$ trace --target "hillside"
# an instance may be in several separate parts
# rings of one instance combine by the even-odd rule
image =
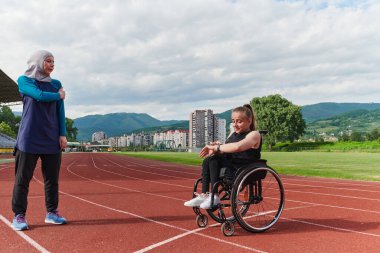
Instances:
[[[330,132],[337,133],[349,130],[358,132],[367,133],[376,128],[380,130],[380,109],[372,110],[359,109],[348,112],[332,117],[311,122],[307,123],[307,131],[311,132],[315,131],[321,133],[321,132],[332,133]]]
[[[105,132],[109,137],[114,136],[120,136],[129,133],[138,129],[144,129],[150,127],[155,127],[175,124],[181,122],[173,120],[169,121],[161,121],[152,117],[145,113],[110,113],[112,114],[98,115],[89,115],[84,117],[78,118],[74,120],[74,126],[78,128],[78,133],[77,140],[90,140],[92,133],[99,131]]]
[[[364,109],[369,111],[377,109],[380,109],[380,103],[336,103],[330,102],[332,103],[321,103],[310,105],[306,105],[302,107],[302,113],[304,118],[306,122],[312,122],[317,120],[324,119],[336,116],[347,112]]]
[[[307,123],[307,132],[309,135],[315,131],[320,133],[323,132],[332,132],[337,133],[349,129],[360,132],[368,132],[375,128],[380,128],[380,103],[320,103],[318,104],[302,106],[302,113],[304,118]],[[129,134],[133,132],[140,132],[163,131],[171,129],[189,129],[189,122],[186,120],[179,121],[175,120],[167,121],[161,121],[144,113],[112,113],[104,115],[91,115],[80,118],[74,119],[74,126],[78,128],[78,140],[90,140],[93,132],[100,131],[104,131],[109,136],[120,136],[124,134]],[[226,119],[227,129],[231,120],[231,110],[217,114],[218,118]]]

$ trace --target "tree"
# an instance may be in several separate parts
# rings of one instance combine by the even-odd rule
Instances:
[[[359,142],[363,141],[363,135],[362,137],[361,133],[355,131],[353,132],[352,133],[350,137],[351,141],[355,141]]]
[[[288,141],[293,142],[305,133],[306,124],[303,118],[302,119],[301,107],[295,105],[280,95],[276,94],[265,97],[258,98],[253,98],[251,102],[252,107],[253,107],[258,124],[258,128],[262,130],[268,130],[269,132],[266,138],[272,145],[279,141]]]
[[[66,118],[66,124],[67,136],[66,136],[68,141],[76,141],[76,137],[77,137],[78,130],[77,128],[73,126],[74,122],[72,119],[68,118]]]
[[[380,133],[378,129],[376,128],[377,129],[373,129],[367,136],[368,140],[372,141],[374,140],[378,140],[380,137]]]
[[[342,141],[346,142],[350,140],[350,136],[346,133],[343,133],[340,139]]]
[[[20,116],[15,116],[12,111],[8,106],[1,106],[0,109],[0,122],[4,122],[10,127],[13,132],[17,133],[18,131],[18,129],[21,118]]]
[[[6,134],[7,135],[13,138],[16,138],[16,134],[15,133],[8,124],[3,121],[3,122],[0,123],[0,133]]]

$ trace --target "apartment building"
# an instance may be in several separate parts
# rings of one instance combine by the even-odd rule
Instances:
[[[92,135],[92,142],[100,142],[108,137],[106,135],[104,132],[100,131],[101,132],[94,132]]]
[[[202,147],[211,142],[218,141],[224,143],[226,138],[226,131],[225,129],[226,125],[226,121],[222,119],[218,119],[211,109],[207,109],[205,110],[196,110],[190,114],[189,125],[189,146],[194,148],[198,148]]]
[[[154,134],[153,143],[154,145],[158,145],[160,143],[164,143],[165,145],[170,143],[170,146],[174,148],[183,148],[188,147],[189,139],[189,131],[187,130],[167,130],[169,131],[162,132],[158,132]]]

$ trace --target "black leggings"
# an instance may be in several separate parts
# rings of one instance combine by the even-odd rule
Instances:
[[[221,164],[221,160],[220,157],[214,155],[214,156],[207,157],[203,160],[202,167],[202,193],[210,192],[209,191],[209,185],[211,182],[211,188],[218,180],[219,176],[219,172]],[[217,194],[217,190],[213,192]]]
[[[44,180],[45,200],[45,205],[48,213],[56,210],[58,206],[58,183],[61,160],[61,153],[55,154],[40,154],[42,155],[25,153],[19,150],[17,150],[15,162],[16,169],[15,174],[15,181],[12,200],[12,209],[15,214],[25,214],[27,207],[27,198],[29,191],[29,184],[32,178],[38,159],[41,158],[41,167]]]

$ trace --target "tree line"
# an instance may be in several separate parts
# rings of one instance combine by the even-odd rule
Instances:
[[[0,132],[9,136],[16,139],[21,119],[21,116],[16,116],[8,106],[0,106]],[[77,128],[73,126],[74,122],[71,118],[66,118],[66,124],[67,134],[66,136],[68,141],[75,141],[77,136],[78,130]]]

